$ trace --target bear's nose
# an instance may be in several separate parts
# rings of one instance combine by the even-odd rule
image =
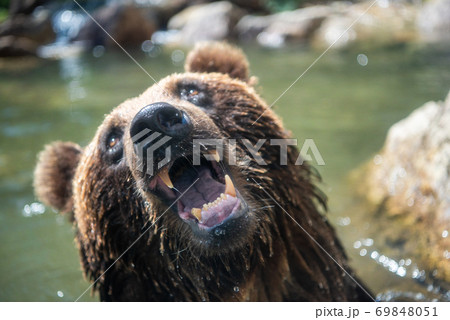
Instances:
[[[155,131],[174,138],[186,137],[192,131],[192,125],[190,119],[186,113],[165,102],[158,102],[146,106],[138,112],[131,123],[130,132],[131,138],[146,132]]]

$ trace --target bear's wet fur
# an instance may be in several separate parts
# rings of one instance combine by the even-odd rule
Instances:
[[[364,301],[371,299],[350,268],[342,246],[322,212],[326,206],[326,198],[315,185],[320,178],[308,164],[295,165],[299,152],[294,146],[288,146],[288,165],[280,165],[280,147],[264,143],[258,153],[268,165],[258,165],[241,140],[248,139],[253,146],[261,139],[283,139],[291,137],[280,120],[254,90],[246,58],[240,50],[224,43],[204,43],[197,46],[187,57],[185,73],[170,75],[148,89],[140,96],[124,102],[107,115],[90,144],[84,148],[70,142],[56,142],[46,147],[39,158],[34,181],[36,193],[42,202],[63,212],[72,213],[82,267],[87,278],[94,282],[102,301]],[[129,131],[133,119],[143,107],[161,101],[177,108],[191,120],[190,136],[173,143],[176,155],[184,158],[194,139],[236,139],[237,164],[228,166],[227,170],[246,206],[241,217],[227,220],[211,229],[199,229],[192,216],[188,222],[180,217],[176,207],[165,201],[150,187],[156,176],[152,177],[138,169],[138,160]],[[232,157],[225,147],[224,162]]]

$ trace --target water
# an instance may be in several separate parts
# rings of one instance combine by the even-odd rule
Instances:
[[[94,57],[91,53],[58,61],[38,61],[33,59],[0,61],[0,243],[0,301],[73,301],[88,288],[89,283],[83,279],[73,238],[73,230],[66,218],[41,205],[34,197],[32,187],[32,176],[37,154],[45,144],[55,140],[69,140],[84,145],[91,139],[106,113],[125,99],[138,95],[154,82],[122,52],[104,52],[97,47]],[[347,178],[351,171],[372,158],[382,146],[388,128],[425,102],[431,100],[443,100],[450,86],[450,58],[448,50],[400,46],[381,49],[355,49],[340,53],[329,52],[276,103],[276,110],[283,118],[286,125],[300,141],[313,138],[327,165],[317,167],[325,180],[321,187],[329,195],[330,219],[335,226],[359,275],[375,293],[381,293],[383,298],[390,299],[400,296],[410,299],[444,299],[443,293],[432,286],[411,254],[402,252],[387,245],[377,232],[384,222],[370,217],[365,205],[354,198],[355,187]],[[273,51],[250,48],[244,48],[249,57],[252,74],[259,77],[258,89],[270,105],[314,60],[319,53],[297,48]],[[182,72],[182,60],[187,51],[147,50],[152,57],[141,52],[132,54],[156,80],[173,72]],[[97,296],[85,294],[81,301],[98,300]]]

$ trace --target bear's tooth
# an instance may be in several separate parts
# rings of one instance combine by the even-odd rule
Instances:
[[[165,184],[171,189],[175,188],[174,187],[169,175],[168,171],[168,167],[163,167],[165,168],[162,168],[158,174],[158,175]]]
[[[203,211],[199,208],[192,208],[191,210],[191,214],[195,216],[199,222],[202,218],[201,211]]]
[[[225,184],[226,184],[224,193],[234,197],[236,197],[236,191],[233,183],[229,175],[225,175]]]
[[[218,152],[216,151],[218,150],[213,150],[215,151],[211,151],[210,153],[213,157],[216,162],[219,162],[220,161],[220,157]]]
[[[221,193],[220,197],[225,200],[226,199],[226,195],[223,193]]]

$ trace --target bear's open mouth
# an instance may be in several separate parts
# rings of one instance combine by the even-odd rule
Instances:
[[[230,175],[225,172],[224,166],[218,159],[209,161],[202,154],[199,165],[193,165],[192,158],[184,157],[180,157],[166,166],[160,169],[159,173],[149,182],[149,189],[167,203],[177,201],[177,207],[179,216],[184,220],[188,222],[195,222],[200,229],[209,229],[219,225],[229,218],[237,215],[242,212],[246,204],[235,187]]]

